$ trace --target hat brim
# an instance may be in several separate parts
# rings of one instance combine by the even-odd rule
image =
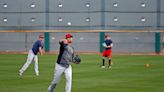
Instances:
[[[65,37],[68,38],[73,38],[73,36],[68,36],[70,37]]]

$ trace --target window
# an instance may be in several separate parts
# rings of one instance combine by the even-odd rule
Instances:
[[[86,6],[88,8],[90,8],[90,3],[86,3],[85,7]]]
[[[3,3],[3,7],[6,8],[9,6],[5,3],[4,5]]]
[[[85,19],[86,22],[90,22],[90,18],[89,17]]]
[[[3,18],[3,22],[7,22],[9,20],[7,18]]]
[[[60,16],[58,19],[58,22],[62,22],[63,20]]]
[[[64,7],[63,6],[63,4],[59,3],[58,6],[60,8]]]
[[[118,20],[117,16],[116,18],[115,16],[113,19],[114,22],[117,22]]]
[[[30,6],[31,8],[35,8],[36,6],[33,2]]]
[[[144,8],[146,7],[146,4],[145,3],[141,3],[141,7]]]
[[[73,24],[71,22],[67,22],[67,25],[71,26]]]
[[[145,17],[141,17],[140,21],[142,22],[146,22],[146,18]]]
[[[113,3],[113,7],[118,7],[118,3]]]
[[[37,20],[35,18],[31,18],[31,22],[35,22]]]

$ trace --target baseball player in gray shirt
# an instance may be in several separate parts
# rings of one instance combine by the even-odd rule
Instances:
[[[70,34],[66,34],[65,37],[66,38],[59,41],[60,46],[60,50],[56,64],[54,75],[54,79],[53,80],[49,86],[48,88],[48,92],[54,92],[57,84],[58,84],[59,81],[63,73],[65,74],[66,79],[66,83],[65,92],[71,92],[72,80],[72,68],[70,63],[73,61],[74,54],[74,50],[72,46],[71,45],[73,38],[74,37]]]

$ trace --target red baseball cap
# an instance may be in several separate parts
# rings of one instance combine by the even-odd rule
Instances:
[[[73,36],[72,35],[68,33],[68,34],[65,35],[65,38],[72,38]]]

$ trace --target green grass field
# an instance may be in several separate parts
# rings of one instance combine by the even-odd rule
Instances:
[[[164,56],[113,56],[113,64],[112,69],[102,69],[99,67],[101,62],[101,57],[97,55],[82,55],[82,63],[78,65],[73,64],[73,79],[72,92],[163,92],[164,88]],[[42,57],[39,57],[39,64],[40,76],[36,77],[34,71],[33,66],[33,62],[31,65],[27,70],[22,77],[18,76],[18,70],[21,68],[25,61],[26,57],[26,55],[0,55],[0,92],[47,92],[47,89],[50,83],[53,78],[54,66],[56,58],[56,55],[46,55]],[[65,79],[64,75],[62,79],[60,82],[57,87],[56,92],[64,92],[65,83]],[[145,67],[145,64],[150,64],[150,67],[148,68]]]

